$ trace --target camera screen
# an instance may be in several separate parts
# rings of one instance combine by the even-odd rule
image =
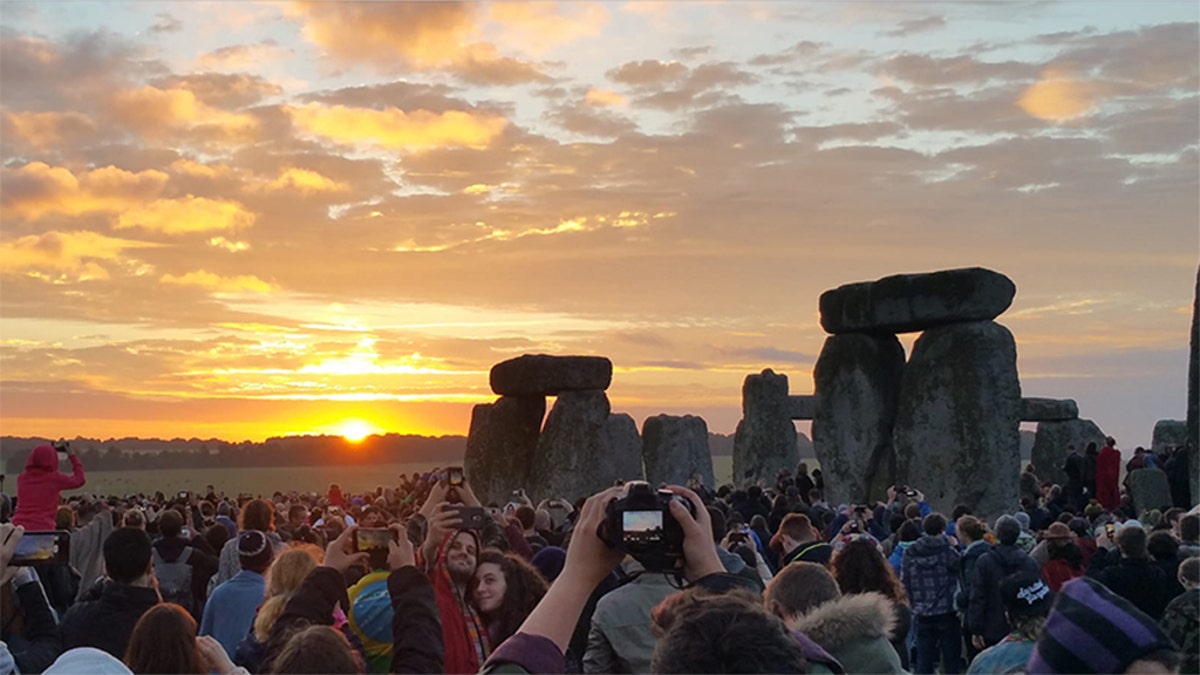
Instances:
[[[373,549],[389,549],[389,543],[392,539],[392,534],[391,530],[385,529],[365,529],[361,528],[357,530],[358,548],[361,551],[367,551]]]
[[[623,516],[623,534],[625,543],[655,543],[663,540],[663,513],[660,509],[652,511],[624,511]]]
[[[57,536],[51,532],[46,534],[25,534],[19,542],[13,558],[32,561],[53,559],[58,550]]]
[[[452,485],[461,485],[463,481],[463,472],[461,468],[452,468],[448,470],[448,482]]]

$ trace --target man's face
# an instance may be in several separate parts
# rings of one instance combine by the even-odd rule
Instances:
[[[452,541],[447,552],[446,566],[452,578],[458,583],[465,584],[473,578],[476,568],[477,550],[476,539],[468,532],[459,532]]]

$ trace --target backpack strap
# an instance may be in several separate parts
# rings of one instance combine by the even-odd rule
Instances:
[[[192,546],[186,546],[176,562],[181,563],[188,563],[189,560],[193,551],[194,550]]]

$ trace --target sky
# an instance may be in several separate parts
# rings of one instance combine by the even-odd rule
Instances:
[[[494,400],[486,377],[492,364],[524,353],[601,354],[613,360],[612,407],[640,420],[657,413],[702,415],[714,432],[731,433],[739,418],[742,379],[767,367],[786,374],[793,394],[812,393],[812,368],[827,335],[819,328],[818,297],[826,288],[898,274],[980,265],[1007,274],[1018,286],[1013,306],[997,319],[1015,334],[1023,396],[1069,397],[1123,447],[1149,443],[1155,420],[1185,417],[1189,325],[1200,250],[1200,5],[1186,1],[738,2],[1,2],[0,33],[0,433],[10,435],[250,439],[297,433],[466,434],[473,404]]]

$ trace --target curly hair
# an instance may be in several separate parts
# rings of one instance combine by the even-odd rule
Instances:
[[[859,539],[848,543],[835,554],[831,561],[831,571],[843,594],[853,594],[871,592],[879,592],[897,604],[907,604],[906,594],[893,568],[874,544],[867,540]]]
[[[521,625],[543,597],[548,589],[548,584],[538,570],[519,556],[494,549],[485,549],[478,556],[477,567],[487,563],[497,564],[505,578],[506,589],[500,606],[491,616],[485,617],[496,626],[496,634],[492,636],[496,645],[502,642],[517,632]],[[474,576],[468,586],[468,597],[473,597],[479,584]]]

